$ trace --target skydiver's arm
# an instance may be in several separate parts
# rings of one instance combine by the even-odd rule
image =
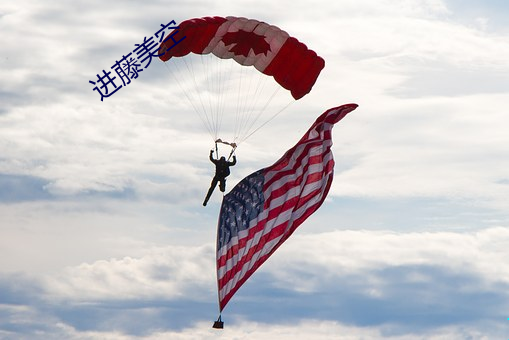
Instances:
[[[211,162],[215,163],[213,158],[213,154],[214,150],[210,150],[210,153],[209,158]]]
[[[233,162],[229,162],[230,167],[231,166],[234,166],[236,163],[236,157],[237,156],[233,155]]]

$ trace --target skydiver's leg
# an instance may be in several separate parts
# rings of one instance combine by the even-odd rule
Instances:
[[[225,192],[226,183],[226,179],[221,179],[219,182],[219,187],[221,192]]]
[[[211,183],[211,185],[208,191],[204,201],[203,204],[203,206],[206,206],[208,201],[210,198],[218,182],[218,180],[214,177]]]

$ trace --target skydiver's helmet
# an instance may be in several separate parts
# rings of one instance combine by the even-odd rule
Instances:
[[[226,162],[226,159],[223,155],[220,159],[220,161],[225,162]]]

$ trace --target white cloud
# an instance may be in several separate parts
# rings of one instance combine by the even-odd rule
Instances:
[[[46,284],[50,299],[60,299],[77,302],[116,300],[165,299],[185,298],[189,300],[198,300],[214,296],[215,279],[214,262],[214,252],[212,246],[193,247],[179,247],[153,248],[141,258],[125,257],[121,259],[100,260],[90,264],[84,263],[78,266],[65,269],[62,273],[46,278]]]
[[[211,329],[211,322],[201,322],[180,331],[164,331],[156,332],[143,336],[133,336],[117,331],[81,331],[63,323],[56,323],[52,330],[38,333],[49,339],[56,339],[61,336],[69,339],[112,340],[153,339],[173,339],[177,340],[198,339],[265,339],[286,340],[329,339],[339,337],[346,340],[369,339],[411,340],[424,339],[434,340],[461,339],[473,338],[472,339],[486,340],[503,334],[501,327],[490,328],[486,326],[483,333],[473,327],[445,327],[421,333],[392,334],[390,325],[382,327],[356,327],[332,321],[314,320],[305,320],[300,322],[291,324],[269,324],[249,322],[245,321],[231,325],[226,324],[224,330],[217,330]],[[10,335],[8,331],[4,334]]]
[[[278,278],[278,285],[285,287],[293,287],[297,290],[315,292],[323,287],[325,277],[332,280],[351,274],[370,276],[383,269],[410,266],[429,266],[441,268],[451,273],[473,275],[478,278],[488,287],[493,287],[501,283],[509,286],[509,267],[505,260],[509,254],[509,250],[502,245],[509,243],[509,228],[499,227],[468,233],[438,232],[424,232],[398,233],[387,231],[360,231],[348,230],[314,234],[296,235],[283,246],[264,269]],[[373,288],[382,288],[374,281]],[[409,273],[411,280],[422,279],[414,277]],[[302,274],[309,270],[308,275]]]
[[[476,278],[459,285],[459,289],[499,292],[499,286],[509,286],[509,266],[504,264],[509,252],[504,246],[509,240],[509,229],[500,227],[470,233],[430,232],[397,233],[385,231],[344,231],[299,235],[295,235],[262,267],[261,272],[271,274],[273,286],[306,294],[326,293],[330,287],[344,284],[352,277],[354,281],[363,276],[364,282],[357,287],[368,297],[389,298],[395,293],[388,283],[404,287],[420,282],[431,285],[441,285],[444,278],[439,275],[441,270],[452,276]],[[147,300],[186,298],[195,301],[206,301],[215,295],[215,270],[213,245],[189,247],[180,246],[148,248],[142,257],[102,260],[67,268],[58,274],[46,278],[46,289],[51,299],[70,301]],[[350,289],[349,284],[343,288],[346,295]],[[390,274],[392,269],[397,269],[398,273]]]
[[[10,289],[25,301],[32,301],[32,305],[15,304],[3,306],[0,310],[11,316],[3,323],[11,325],[19,320],[29,320],[30,329],[42,329],[49,338],[65,334],[65,338],[180,338],[235,337],[266,338],[269,333],[277,339],[308,338],[311,332],[319,339],[340,333],[352,338],[422,339],[441,339],[501,335],[503,320],[497,320],[507,305],[504,301],[507,294],[504,288],[509,285],[509,266],[504,266],[509,236],[508,228],[494,228],[470,233],[437,232],[433,233],[397,233],[386,231],[339,231],[313,234],[295,235],[260,269],[236,295],[224,313],[227,328],[220,333],[210,329],[211,322],[202,323],[203,311],[207,314],[216,297],[213,245],[144,248],[143,255],[85,263],[37,277],[43,293],[32,299],[34,287],[9,280]],[[250,318],[265,320],[259,313],[266,314],[267,303],[276,303],[277,313],[271,312],[269,323],[247,321]],[[200,303],[207,307],[196,315],[189,308]],[[132,318],[146,324],[137,331],[133,330]],[[185,322],[175,327],[173,317],[183,314]],[[430,317],[433,328],[417,316],[424,314]],[[306,308],[302,316],[292,316],[295,308]],[[77,310],[79,320],[72,314],[64,319],[66,310]],[[366,319],[350,318],[361,311]],[[372,310],[355,308],[356,304],[363,304]],[[100,325],[92,326],[97,317],[102,319]],[[464,314],[472,309],[475,304],[475,312]],[[313,315],[322,315],[315,321]],[[471,320],[470,324],[458,322]]]
[[[344,125],[338,125],[334,131],[336,144],[335,148],[338,166],[332,193],[344,195],[384,197],[382,196],[419,196],[427,197],[440,196],[455,199],[469,199],[481,206],[486,205],[503,210],[509,199],[504,181],[507,176],[503,169],[507,168],[507,152],[504,129],[499,123],[505,121],[505,116],[498,108],[505,99],[504,95],[492,95],[488,97],[472,97],[470,102],[462,98],[450,99],[416,100],[405,108],[384,109],[383,116],[370,118],[361,116],[364,112],[359,108],[359,121],[356,121],[355,112]],[[378,139],[373,138],[365,139],[359,133],[359,128]],[[372,107],[369,103],[366,112],[366,117]],[[346,146],[340,144],[345,140],[349,142]],[[397,120],[403,125],[393,125]],[[346,170],[340,169],[350,164]]]
[[[470,327],[446,327],[429,331],[425,333],[390,334],[390,325],[379,327],[357,327],[339,323],[333,321],[313,320],[305,320],[294,324],[282,324],[278,325],[248,322],[243,322],[230,328],[227,323],[225,329],[220,331],[207,329],[211,325],[204,323],[197,324],[195,328],[187,329],[181,332],[168,332],[150,335],[148,338],[153,339],[165,339],[169,338],[176,339],[222,339],[226,337],[234,339],[266,339],[268,338],[280,340],[295,339],[324,339],[339,338],[347,340],[368,339],[375,339],[410,340],[425,339],[436,340],[472,338],[486,340],[490,338],[490,334],[482,333],[475,329]],[[501,329],[489,331],[497,334],[501,334]]]
[[[131,202],[91,196],[80,201],[76,200],[45,202],[25,202],[0,205],[0,214],[2,218],[0,222],[0,247],[1,251],[0,264],[1,272],[9,273],[18,272],[34,275],[57,272],[66,267],[73,267],[83,263],[91,264],[97,261],[114,258],[121,259],[125,257],[139,258],[147,254],[148,249],[171,246],[199,246],[214,239],[215,235],[215,224],[211,222],[218,218],[210,211],[197,211],[165,203],[154,204],[142,201]]]

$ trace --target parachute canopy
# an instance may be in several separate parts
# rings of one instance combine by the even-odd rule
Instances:
[[[191,53],[200,54],[207,54],[211,53],[222,59],[233,59],[238,63],[245,66],[253,66],[259,71],[274,78],[280,85],[289,90],[295,99],[299,99],[309,93],[325,63],[323,59],[303,44],[278,27],[256,20],[239,17],[216,17],[193,18],[180,23],[178,32],[172,32],[173,38],[177,41],[184,37],[186,38],[174,47],[168,50],[172,43],[168,41],[161,44],[159,49],[160,59],[166,61],[173,57],[182,57]]]
[[[324,60],[298,40],[279,28],[261,21],[239,17],[204,17],[184,21],[166,37],[159,47],[158,55],[173,78],[172,84],[177,84],[181,90],[178,94],[174,91],[168,91],[167,96],[174,96],[177,102],[172,109],[182,111],[188,109],[180,105],[179,98],[186,98],[214,141],[220,139],[238,145],[282,112],[290,105],[310,92],[324,66]]]

